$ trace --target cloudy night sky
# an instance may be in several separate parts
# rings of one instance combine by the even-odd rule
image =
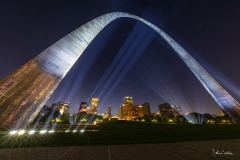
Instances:
[[[156,25],[174,39],[208,71],[236,100],[240,103],[240,77],[239,73],[240,65],[240,2],[232,0],[193,0],[109,0],[67,1],[53,0],[33,1],[1,0],[0,6],[0,80],[7,76],[51,45],[72,31],[91,20],[106,13],[117,12],[125,12],[139,16]],[[123,96],[132,96],[136,105],[149,101],[152,112],[158,112],[158,105],[167,102],[173,105],[179,104],[187,111],[218,114],[219,107],[214,101],[185,64],[167,43],[154,31],[144,24],[133,19],[121,18],[114,21],[102,30],[87,48],[60,84],[46,104],[50,105],[57,101],[69,102],[71,107],[70,113],[77,112],[81,101],[90,103],[92,97],[100,97],[99,113],[105,112],[108,105],[112,105],[112,113],[117,114],[118,108],[123,102]]]

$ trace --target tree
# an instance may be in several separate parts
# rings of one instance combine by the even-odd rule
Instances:
[[[69,121],[69,117],[70,117],[69,113],[63,113],[59,119],[61,123],[71,123]]]
[[[185,119],[183,116],[179,116],[177,122],[180,123],[184,123]]]

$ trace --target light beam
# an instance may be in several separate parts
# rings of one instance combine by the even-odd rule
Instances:
[[[91,42],[104,27],[114,20],[122,17],[135,19],[142,22],[156,31],[175,51],[185,63],[212,97],[219,106],[231,120],[234,123],[240,124],[240,105],[196,60],[183,48],[178,43],[159,28],[151,23],[141,18],[131,14],[119,12],[113,12],[101,16],[92,20],[70,33],[42,52],[17,70],[8,76],[0,82],[0,121],[1,127],[12,125],[21,126],[26,126],[32,122],[61,81],[65,76],[76,61]]]

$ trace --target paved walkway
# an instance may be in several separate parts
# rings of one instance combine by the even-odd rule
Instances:
[[[233,140],[225,140],[203,141],[188,142],[170,143],[144,144],[126,145],[84,146],[51,147],[25,148],[4,149],[0,149],[0,160],[69,160],[108,160],[176,160],[208,160],[215,159],[213,160],[226,159],[236,159],[240,160],[240,139],[235,139]]]

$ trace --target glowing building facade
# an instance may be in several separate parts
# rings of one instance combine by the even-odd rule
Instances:
[[[136,106],[132,106],[132,118],[143,117],[144,116],[143,111],[142,105],[134,105]]]
[[[124,103],[122,103],[128,105],[133,106],[133,97],[129,96],[125,96],[124,99]]]
[[[1,126],[15,125],[20,126],[25,126],[32,122],[58,85],[76,61],[91,42],[103,28],[115,19],[123,17],[132,18],[142,22],[156,31],[176,52],[185,63],[216,102],[233,123],[240,123],[240,105],[199,63],[183,48],[174,40],[156,26],[149,22],[139,17],[126,13],[118,12],[114,12],[103,15],[92,20],[70,33],[45,50],[11,74],[4,79],[0,81],[0,122]]]
[[[92,114],[97,114],[99,102],[99,98],[92,98],[90,106],[90,110],[89,113]]]
[[[81,102],[80,105],[79,109],[79,113],[87,113],[88,111],[88,106],[87,102]]]
[[[183,115],[182,110],[180,105],[171,106],[169,103],[163,103],[165,104],[161,104],[157,107],[159,107],[160,115],[163,116],[176,116],[174,117],[178,116],[181,116],[182,113]]]
[[[171,105],[168,103],[163,103],[165,104],[160,104],[159,107],[159,109],[161,116],[173,116],[173,111]]]
[[[180,105],[174,105],[173,107],[172,105],[173,114],[175,117],[178,116],[180,116],[184,114]]]
[[[133,102],[133,98],[129,96],[125,96],[124,98],[124,102],[122,106],[120,106],[119,111],[119,118],[122,119],[127,120],[131,120],[132,118],[132,112]]]
[[[70,106],[69,103],[59,102],[52,104],[51,108],[58,110],[61,115],[64,113],[69,113]]]
[[[111,118],[111,106],[108,106],[108,107],[105,113],[104,114],[103,118],[106,119],[107,118]]]

